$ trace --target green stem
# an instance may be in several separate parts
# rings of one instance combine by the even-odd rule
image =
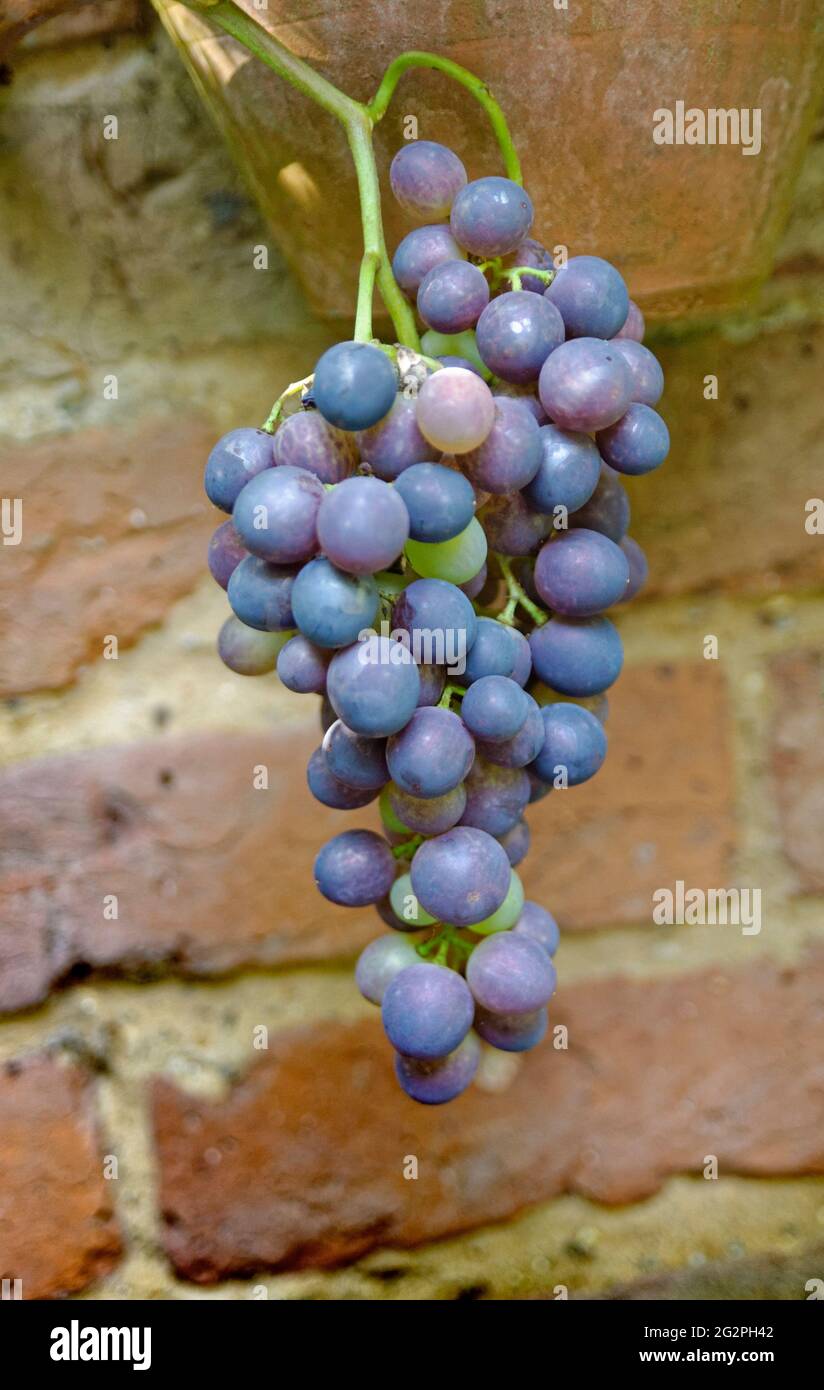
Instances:
[[[262,428],[269,433],[274,433],[276,425],[281,415],[285,400],[303,390],[313,382],[315,376],[311,375],[286,387],[274,404]]]
[[[411,858],[414,853],[423,841],[424,837],[421,835],[417,835],[392,848],[393,855],[397,858]]]
[[[538,279],[548,286],[552,283],[556,275],[556,271],[549,271],[526,266],[497,271],[496,279],[509,279],[517,289],[521,289],[521,277],[528,274]]]
[[[362,257],[359,276],[355,324],[353,336],[356,342],[369,342],[372,337],[372,310],[375,280],[380,258],[375,251],[366,251]]]
[[[509,596],[509,600],[503,614],[500,615],[499,620],[511,623],[515,605],[518,604],[528,612],[538,626],[542,625],[548,621],[548,614],[539,607],[531,600],[513,574],[510,560],[504,555],[496,554],[496,558],[506,583]]]
[[[523,183],[521,167],[504,114],[485,82],[452,60],[435,54],[421,51],[409,51],[398,56],[387,68],[375,96],[367,109],[373,122],[377,123],[385,113],[400,79],[410,68],[419,67],[434,69],[444,73],[468,89],[486,112],[502,153],[507,176],[519,185]]]
[[[466,694],[466,688],[453,684],[447,684],[441,697],[438,703],[438,708],[449,708],[452,700],[454,696],[462,696]]]

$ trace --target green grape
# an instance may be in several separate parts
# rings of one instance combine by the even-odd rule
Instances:
[[[395,813],[389,798],[389,788],[388,783],[381,792],[378,804],[381,819],[386,830],[395,835],[409,837],[413,835],[412,830],[401,822]]]
[[[410,875],[407,873],[396,879],[390,891],[390,903],[395,914],[402,922],[416,925],[421,927],[432,925],[436,920],[422,908],[412,888]],[[523,892],[521,896],[523,901]]]
[[[503,903],[491,916],[471,926],[472,931],[485,936],[512,928],[518,920],[521,914],[525,898],[523,885],[517,873],[512,869],[509,889]]]
[[[457,585],[470,581],[481,569],[487,557],[487,543],[484,530],[477,518],[473,518],[465,529],[450,540],[437,543],[427,543],[410,540],[405,545],[406,556],[417,574],[425,578],[437,578]]]

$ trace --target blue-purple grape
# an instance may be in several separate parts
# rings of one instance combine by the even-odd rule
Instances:
[[[495,416],[491,430],[481,445],[463,455],[463,465],[474,486],[484,491],[498,495],[510,494],[524,488],[535,476],[540,466],[542,454],[539,427],[528,407],[516,398],[496,395],[494,399]]]
[[[534,773],[544,781],[553,782],[561,769],[565,770],[565,778],[567,786],[576,786],[590,779],[600,768],[606,756],[607,740],[602,724],[594,714],[578,705],[561,702],[545,706],[541,711],[545,734],[543,746],[533,765]]]
[[[522,1052],[530,1050],[542,1041],[546,1034],[548,1026],[548,1013],[546,1007],[531,1013],[517,1015],[492,1013],[478,1006],[475,1012],[474,1028],[479,1037],[490,1046],[506,1052]]]
[[[457,586],[440,579],[418,579],[409,584],[398,597],[392,612],[393,630],[408,633],[414,654],[425,665],[455,665],[472,647],[477,637],[478,623],[472,603]]]
[[[516,654],[515,665],[511,674],[512,679],[518,683],[521,687],[525,687],[531,675],[532,669],[531,651],[526,637],[517,628],[509,628],[510,639],[514,646]]]
[[[225,590],[234,571],[248,553],[230,518],[218,526],[211,539],[208,550],[208,566],[213,578]]]
[[[376,584],[371,577],[355,576],[339,570],[326,557],[318,557],[302,568],[294,582],[292,593],[294,620],[288,625],[297,627],[308,640],[323,648],[347,647],[357,639],[359,633],[373,623],[380,601]]]
[[[407,1096],[421,1104],[434,1105],[446,1103],[456,1098],[468,1088],[476,1073],[480,1057],[480,1045],[474,1033],[470,1032],[453,1052],[443,1058],[431,1061],[420,1061],[396,1053],[395,1062],[395,1071],[398,1082]]]
[[[585,336],[565,342],[549,356],[542,367],[539,379],[539,397],[552,422],[563,429],[586,432],[601,430],[614,423],[626,412],[632,393],[632,377],[624,358],[614,345],[599,338]]]
[[[476,635],[468,654],[463,679],[465,685],[490,675],[512,676],[519,656],[518,649],[508,628],[493,618],[481,617],[476,620]]]
[[[529,778],[524,770],[492,764],[477,756],[465,780],[466,804],[461,820],[461,825],[483,831],[492,836],[503,835],[520,820],[529,802],[530,792]]]
[[[370,737],[386,737],[405,727],[415,710],[420,690],[420,679],[417,666],[407,647],[384,636],[372,636],[366,641],[356,643],[337,653],[330,664],[327,679],[328,696],[339,717],[354,732]]]
[[[628,561],[630,577],[626,592],[620,601],[627,602],[632,598],[643,588],[648,576],[648,564],[642,548],[631,537],[624,537],[621,542],[621,547]]]
[[[311,558],[319,549],[317,529],[318,513],[326,495],[323,484],[312,473],[288,465],[267,470],[247,483],[236,500],[232,520],[240,537],[249,552],[277,565],[301,563]]]
[[[380,1005],[390,981],[402,970],[420,961],[415,944],[407,937],[392,932],[377,938],[368,944],[360,954],[355,969],[355,981],[362,996],[373,1004]]]
[[[486,383],[471,371],[453,367],[440,369],[425,379],[418,393],[416,410],[418,427],[425,438],[438,449],[455,454],[462,454],[478,447],[488,435],[494,422],[495,408],[493,397]]]
[[[274,436],[273,445],[274,462],[276,466],[289,466],[301,468],[313,474],[323,483],[337,484],[352,472],[358,461],[358,453],[353,436],[330,425],[317,410],[300,410],[285,419]]]
[[[386,755],[389,772],[396,785],[412,796],[427,798],[441,796],[459,785],[470,770],[475,754],[474,741],[462,719],[452,711],[436,707],[418,707],[406,725],[388,740]]]
[[[418,662],[418,667],[420,679],[420,691],[418,699],[418,707],[438,705],[446,684],[446,669],[442,666]]]
[[[499,675],[491,675],[481,678],[469,686],[462,700],[461,719],[471,735],[475,738],[489,742],[502,742],[514,738],[526,721],[529,710],[528,697],[522,688],[511,678]]]
[[[474,949],[467,963],[466,982],[476,1003],[483,1009],[496,1014],[523,1015],[536,1012],[547,1004],[555,989],[556,977],[553,963],[541,946],[527,937],[508,931],[489,936]]]
[[[477,598],[480,594],[487,582],[488,574],[487,563],[484,562],[477,574],[470,580],[458,586],[465,595],[471,600]]]
[[[390,1042],[402,1055],[420,1060],[432,1060],[447,1056],[461,1043],[472,1025],[474,1006],[472,997],[464,979],[453,970],[433,963],[419,962],[395,975],[384,993],[382,1008],[383,1025]]]
[[[362,459],[376,477],[391,483],[406,469],[415,464],[433,460],[433,456],[440,453],[423,436],[418,428],[416,399],[399,393],[386,416],[370,429],[359,433],[357,439]]]
[[[571,258],[566,265],[557,270],[554,280],[545,291],[545,296],[560,312],[569,338],[587,337],[609,339],[616,335],[626,320],[629,307],[629,298],[625,282],[615,267],[600,257],[583,255]]]
[[[395,252],[392,262],[392,268],[395,279],[407,296],[412,300],[416,298],[419,287],[426,274],[436,266],[446,261],[461,259],[465,254],[455,240],[448,225],[437,224],[415,228],[402,239]]]
[[[487,761],[503,767],[518,768],[526,767],[534,762],[543,746],[545,736],[544,725],[539,706],[531,695],[524,691],[527,702],[527,715],[523,725],[513,737],[502,742],[490,743],[478,740],[476,744],[477,755]]]
[[[474,828],[458,826],[442,835],[424,842],[415,853],[410,870],[413,891],[425,910],[437,920],[463,927],[487,918],[501,906],[510,887],[511,869],[505,850],[492,836]]]
[[[643,341],[645,330],[645,322],[643,314],[637,304],[630,299],[627,317],[622,327],[614,336],[614,340],[633,340],[639,343]]]
[[[453,367],[467,370],[485,379],[485,374],[477,367],[475,363],[466,358],[460,356],[447,354],[445,355],[440,355],[437,359],[443,367]]]
[[[406,506],[409,519],[409,535],[414,541],[440,542],[452,539],[467,528],[474,515],[475,501],[472,485],[461,473],[437,463],[421,462],[405,470],[396,481],[394,489]]]
[[[387,842],[373,831],[358,829],[345,831],[334,837],[323,846],[316,857],[314,865],[315,882],[320,893],[330,901],[345,906],[355,907],[375,904],[388,895],[395,877],[395,859]]]
[[[547,537],[552,529],[552,518],[543,512],[534,510],[523,493],[515,493],[508,496],[491,496],[478,513],[478,519],[484,527],[490,549],[508,556],[525,556],[533,554]]]
[[[378,791],[390,780],[386,757],[386,741],[380,738],[368,738],[355,733],[338,719],[326,731],[322,746],[327,765],[334,776],[353,788]]]
[[[349,341],[337,344],[326,351],[317,362],[314,377],[313,394],[316,407],[327,421],[338,428],[353,431],[368,430],[388,413],[396,397],[398,383],[395,368],[387,355],[369,343]]]
[[[440,263],[427,272],[420,285],[417,296],[417,307],[420,317],[427,326],[440,333],[457,334],[475,326],[489,302],[489,285],[480,268],[465,260],[455,260]]]
[[[229,669],[239,674],[250,676],[265,674],[274,671],[284,637],[282,633],[259,630],[248,626],[236,617],[230,616],[223,624],[218,635],[217,648],[219,657]]]
[[[498,378],[517,384],[526,384],[537,381],[543,364],[552,351],[565,341],[564,323],[556,307],[542,296],[537,296],[527,290],[511,290],[500,295],[487,304],[477,321],[476,338],[479,353],[487,366]]]
[[[574,696],[587,696],[602,693],[618,678],[623,662],[623,649],[619,634],[608,618],[600,617],[578,620],[556,617],[533,631],[530,637],[534,670],[538,678],[562,694]]]
[[[241,427],[230,431],[219,440],[210,453],[206,466],[204,484],[207,495],[214,505],[226,512],[231,513],[239,493],[251,479],[272,466],[274,462],[272,436],[265,431],[248,427]]]
[[[576,509],[570,519],[570,528],[583,528],[601,533],[617,544],[625,534],[629,525],[631,512],[629,498],[616,473],[605,463],[601,468],[598,484],[590,499],[581,507]]]
[[[445,793],[432,797],[416,797],[390,783],[388,788],[390,805],[397,816],[408,827],[409,831],[426,835],[439,835],[457,825],[463,815],[466,804],[466,792],[462,783]]]
[[[601,459],[593,440],[585,433],[562,429],[551,423],[540,428],[541,458],[534,479],[524,488],[524,496],[535,511],[551,516],[557,507],[564,507],[569,512],[574,512],[591,498],[597,486],[601,467]]]
[[[491,378],[490,386],[495,396],[499,397],[503,396],[520,402],[532,415],[539,426],[546,424],[548,420],[546,413],[537,395],[535,386],[521,386],[505,381],[500,378]]]
[[[327,669],[331,654],[316,646],[298,633],[283,646],[278,654],[277,665],[278,676],[285,687],[295,693],[304,694],[325,694]]]
[[[466,171],[459,157],[450,149],[436,142],[424,140],[414,140],[403,145],[394,156],[390,168],[390,182],[393,194],[402,208],[412,216],[423,219],[435,219],[448,216],[453,200],[467,182]]]
[[[626,557],[618,545],[600,532],[581,528],[561,532],[540,550],[536,561],[534,575],[536,588],[545,604],[556,613],[573,618],[593,617],[618,602],[625,593],[629,582],[629,567]]]
[[[330,771],[321,748],[317,748],[311,756],[307,768],[307,783],[311,793],[317,801],[332,809],[347,810],[359,809],[375,799],[378,793],[376,789],[366,790],[354,788],[341,781]]]
[[[664,390],[664,377],[662,368],[655,355],[639,342],[629,338],[617,338],[612,341],[616,349],[621,355],[629,368],[632,378],[632,402],[645,404],[651,407],[656,406]]]
[[[522,242],[531,228],[534,214],[531,199],[523,188],[509,179],[498,176],[488,176],[469,183],[459,191],[453,202],[450,217],[451,230],[460,246],[472,254],[484,258],[506,255]]]
[[[324,554],[339,569],[355,575],[369,575],[389,567],[401,554],[409,534],[409,514],[401,496],[394,487],[376,477],[354,477],[346,480],[324,495],[317,517],[317,537]]]
[[[508,831],[496,838],[505,850],[511,866],[515,868],[526,856],[530,848],[531,836],[528,824],[523,818]]]
[[[298,624],[293,611],[292,601],[295,581],[299,572],[296,566],[281,567],[270,564],[256,556],[250,555],[239,564],[231,575],[227,588],[228,599],[235,615],[246,625],[263,631],[278,632],[293,630]]]
[[[607,428],[599,430],[597,437],[598,447],[604,460],[612,467],[622,473],[635,476],[651,472],[663,463],[669,451],[669,433],[663,418],[649,406],[642,404],[631,404],[621,418]]]
[[[550,956],[554,956],[560,942],[560,931],[555,919],[548,911],[538,904],[527,900],[523,906],[520,917],[513,929],[516,935],[523,935],[537,942]]]

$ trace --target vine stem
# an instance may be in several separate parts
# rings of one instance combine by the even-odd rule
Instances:
[[[448,58],[423,51],[412,50],[399,55],[386,70],[374,98],[367,108],[373,122],[378,122],[385,114],[400,79],[409,70],[415,67],[434,69],[447,75],[469,90],[486,112],[502,153],[507,176],[520,185],[523,181],[521,167],[504,114],[486,83],[468,70]]]
[[[533,619],[536,625],[542,625],[548,621],[548,614],[532,601],[515,577],[512,570],[510,559],[500,553],[495,555],[507,586],[509,600],[503,612],[499,617],[500,621],[512,623],[516,606],[520,605]]]

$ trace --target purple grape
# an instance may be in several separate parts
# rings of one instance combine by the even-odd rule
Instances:
[[[555,268],[552,256],[541,244],[532,238],[526,238],[504,260],[505,268],[531,267],[540,270],[554,272]],[[536,276],[525,274],[521,277],[522,290],[542,295],[547,287],[546,282]]]
[[[529,802],[530,790],[529,778],[523,769],[494,765],[477,756],[465,782],[466,804],[460,824],[486,832],[492,836],[503,835],[520,820]]]
[[[430,798],[440,796],[458,786],[467,775],[475,756],[474,742],[462,719],[450,710],[436,707],[418,707],[406,725],[389,739],[387,746],[387,763],[392,780],[404,791],[416,797]]]
[[[438,835],[450,829],[460,821],[466,807],[466,793],[462,783],[443,794],[432,797],[421,797],[413,796],[390,783],[389,788],[389,801],[394,812],[410,831],[426,835]]]
[[[325,694],[322,699],[319,713],[321,730],[325,734],[328,729],[336,720],[337,716]]]
[[[227,593],[233,612],[246,625],[263,631],[280,632],[294,629],[297,625],[292,606],[292,601],[295,579],[299,572],[295,566],[281,567],[270,564],[256,556],[250,555],[237,566],[229,579]]]
[[[554,992],[556,979],[553,963],[541,946],[525,936],[506,931],[488,936],[476,946],[469,958],[466,970],[466,982],[477,1004],[483,1009],[496,1014],[513,1015],[531,1014],[545,1007]]]
[[[206,466],[204,484],[207,495],[212,502],[223,511],[231,513],[238,495],[248,482],[263,471],[272,467],[274,462],[272,436],[263,430],[246,427],[241,427],[230,431],[219,440],[210,453]]]
[[[402,239],[395,252],[392,263],[393,274],[400,287],[410,299],[415,300],[420,285],[426,274],[436,266],[446,261],[460,259],[465,255],[453,237],[448,225],[439,224],[415,228]]]
[[[659,467],[665,459],[669,451],[669,432],[661,416],[645,404],[631,404],[624,415],[608,428],[600,430],[597,436],[598,447],[605,461],[619,472],[633,476],[645,474]]]
[[[630,577],[626,592],[619,602],[627,602],[637,594],[643,587],[648,576],[648,564],[645,556],[640,546],[631,537],[625,537],[620,544],[628,561]]]
[[[553,916],[540,905],[528,900],[524,904],[519,918],[513,930],[516,935],[523,935],[537,942],[550,956],[554,956],[560,940],[559,926]]]
[[[317,527],[319,509],[326,496],[323,485],[312,473],[288,465],[267,470],[246,484],[236,501],[233,514],[233,522],[243,543],[250,552],[271,563],[282,565],[300,563],[310,559],[319,549]]]
[[[257,630],[246,625],[236,617],[232,616],[226,619],[219,632],[217,644],[218,655],[228,668],[239,674],[250,676],[265,674],[274,671],[282,639],[280,633]]]
[[[522,819],[508,831],[498,838],[499,842],[506,851],[511,867],[515,868],[526,856],[529,850],[531,837],[529,827],[526,821]]]
[[[336,720],[325,733],[322,746],[327,766],[333,775],[350,787],[366,790],[379,790],[390,780],[386,759],[386,742],[379,738],[367,738],[355,733],[340,720]]]
[[[534,553],[552,530],[552,518],[532,508],[522,493],[515,493],[505,497],[493,495],[478,512],[478,517],[486,532],[489,548],[508,556],[526,556]]]
[[[503,396],[520,402],[533,416],[539,426],[546,424],[549,420],[540,401],[534,391],[534,387],[525,387],[516,385],[498,378],[493,378],[490,385],[496,397]]]
[[[396,1053],[395,1070],[397,1079],[404,1092],[412,1099],[422,1104],[435,1105],[449,1102],[466,1090],[474,1078],[480,1058],[480,1046],[476,1036],[470,1032],[453,1052],[443,1058],[431,1061],[414,1060]]]
[[[510,888],[511,870],[505,850],[492,836],[474,828],[458,826],[442,835],[424,842],[415,853],[410,870],[413,891],[424,909],[437,920],[449,922],[457,926],[466,926],[485,920],[501,906]]]
[[[502,742],[514,738],[526,721],[529,710],[528,698],[522,688],[511,678],[498,675],[491,675],[482,678],[471,684],[462,700],[461,715],[463,722],[473,737],[489,742]]]
[[[562,429],[589,432],[603,429],[616,421],[625,413],[632,394],[632,377],[623,356],[612,344],[593,337],[581,337],[564,343],[551,354],[543,365],[539,379],[539,397],[551,420]]]
[[[604,464],[601,469],[598,485],[588,502],[575,510],[570,522],[572,528],[584,528],[601,533],[617,544],[625,534],[630,522],[630,504],[628,496],[617,475],[608,465]]]
[[[357,789],[347,785],[334,776],[328,767],[321,748],[317,748],[311,756],[307,768],[307,781],[310,792],[317,801],[330,808],[341,810],[351,810],[361,808],[376,798],[378,793],[376,789],[367,790]]]
[[[477,366],[468,359],[460,356],[452,355],[441,355],[436,359],[441,363],[443,367],[455,367],[467,370],[483,378],[483,374]]]
[[[494,619],[482,617],[476,620],[476,635],[469,652],[463,678],[464,684],[468,685],[477,680],[490,675],[512,676],[520,654],[508,628]]]
[[[371,575],[390,566],[401,554],[409,533],[409,516],[406,506],[398,492],[386,482],[374,477],[354,477],[346,480],[324,495],[317,518],[317,536],[324,554],[339,569],[355,575]]]
[[[355,968],[355,980],[361,995],[371,1003],[379,1005],[391,980],[404,969],[420,962],[415,944],[406,937],[396,934],[386,934],[370,942],[360,954]]]
[[[412,216],[424,219],[447,217],[454,198],[466,184],[467,176],[462,162],[452,150],[438,143],[424,140],[414,140],[401,147],[395,155],[390,166],[390,182],[393,194],[402,208]]]
[[[313,391],[316,407],[327,421],[338,428],[354,431],[368,430],[389,412],[397,392],[397,377],[395,368],[387,355],[370,343],[347,341],[335,345],[323,354],[315,368]]]
[[[287,689],[300,694],[325,694],[327,669],[330,658],[329,652],[318,648],[300,633],[288,640],[279,653],[277,663],[277,672],[282,683]]]
[[[478,632],[478,622],[471,602],[457,586],[440,579],[419,579],[412,582],[400,595],[393,609],[392,618],[393,630],[408,633],[414,655],[422,664],[455,666],[473,647]]]
[[[337,484],[351,473],[358,461],[358,453],[352,435],[336,429],[315,410],[301,410],[285,419],[276,432],[273,443],[274,462],[276,466],[289,466],[301,468],[317,477],[322,483]]]
[[[617,338],[612,341],[628,366],[632,377],[632,402],[655,406],[659,401],[664,389],[664,376],[661,366],[654,354],[640,343],[628,338]]]
[[[458,586],[461,590],[469,599],[476,599],[483,589],[487,581],[487,565],[485,561],[477,575],[467,582]]]
[[[328,900],[343,906],[357,907],[375,904],[387,896],[394,880],[396,867],[394,856],[387,842],[373,831],[360,829],[346,831],[334,837],[323,846],[316,857],[314,865],[314,875],[317,888]]]
[[[579,620],[558,617],[535,629],[530,636],[534,670],[538,678],[565,695],[586,696],[600,693],[608,688],[619,675],[623,661],[622,643],[616,628],[607,618],[601,617]]]
[[[524,490],[524,496],[533,508],[545,515],[553,514],[557,507],[564,507],[569,512],[574,512],[588,501],[596,489],[601,469],[601,459],[595,444],[589,436],[583,433],[565,430],[551,424],[542,427],[539,431],[542,453],[540,464],[533,480]]]
[[[644,339],[645,325],[644,316],[635,301],[629,300],[629,308],[627,317],[622,327],[613,337],[618,340],[634,340],[640,343]]]
[[[402,473],[394,485],[394,490],[405,504],[409,518],[409,534],[415,541],[438,542],[450,539],[465,530],[474,515],[475,501],[473,489],[469,481],[461,473],[437,463],[422,462],[411,466]]]
[[[531,651],[525,635],[515,628],[509,628],[510,638],[515,647],[516,655],[516,661],[512,673],[512,679],[522,687],[525,687],[530,677],[532,669]]]
[[[474,1028],[480,1038],[494,1048],[508,1052],[521,1052],[530,1050],[544,1039],[548,1025],[548,1013],[545,1007],[532,1013],[518,1015],[493,1013],[478,1007],[475,1012]]]
[[[474,486],[492,494],[508,494],[518,491],[529,483],[537,472],[541,462],[541,445],[539,428],[528,408],[519,400],[503,396],[495,396],[495,417],[491,430],[481,445],[463,456],[464,467]]]
[[[506,178],[498,176],[490,176],[468,183],[455,197],[450,216],[451,230],[459,244],[471,254],[485,258],[504,255],[514,250],[528,234],[533,222],[533,206],[528,194],[521,186]]]
[[[410,966],[395,976],[385,991],[382,1007],[384,1029],[391,1043],[402,1055],[420,1060],[431,1060],[444,1057],[460,1044],[472,1025],[474,1006],[467,984],[457,972],[440,965],[422,962]]]
[[[445,261],[430,270],[421,282],[417,297],[418,312],[425,325],[439,332],[450,334],[458,333],[474,326],[489,302],[489,285],[481,269],[465,260]]]
[[[528,710],[524,724],[514,737],[502,742],[488,743],[478,740],[476,747],[477,755],[487,761],[502,767],[521,768],[533,763],[542,749],[545,737],[544,726],[540,708],[532,696],[525,692]]]
[[[527,290],[512,290],[499,295],[485,307],[477,322],[476,335],[478,350],[487,367],[499,378],[518,384],[537,382],[543,362],[565,339],[564,323],[558,310],[544,296],[537,296]]]
[[[543,799],[553,790],[552,785],[538,778],[530,766],[527,770],[530,782],[530,805],[535,804]]]
[[[560,312],[569,338],[612,338],[626,321],[629,305],[629,298],[624,280],[614,266],[599,257],[584,255],[571,258],[564,267],[557,270],[554,280],[545,291],[545,296]]]
[[[405,646],[386,637],[374,636],[367,641],[356,643],[336,653],[330,665],[327,680],[328,696],[339,717],[354,732],[370,737],[387,737],[405,726],[416,709],[420,688],[420,679],[417,666]]]
[[[626,558],[618,545],[600,532],[584,529],[575,529],[557,534],[538,554],[534,574],[536,587],[544,603],[555,612],[568,617],[583,618],[594,616],[619,601],[626,591],[629,580],[629,566]]]
[[[420,678],[420,692],[418,700],[418,707],[437,705],[443,693],[446,683],[446,672],[444,667],[436,665],[419,663],[418,667]]]
[[[290,625],[298,627],[303,636],[321,648],[347,647],[357,639],[359,633],[373,622],[380,602],[376,584],[372,578],[352,576],[338,569],[324,557],[318,557],[302,568],[295,581],[292,596],[294,619]]]
[[[248,553],[236,531],[232,520],[228,519],[217,527],[210,541],[208,552],[208,566],[211,574],[218,584],[225,590],[232,574]]]
[[[561,769],[565,769],[567,786],[576,786],[588,780],[600,769],[607,752],[607,739],[601,722],[589,711],[576,704],[557,703],[546,706],[542,709],[545,737],[542,749],[534,763],[534,773],[544,781],[553,782]]]
[[[492,428],[495,416],[494,400],[485,382],[472,372],[461,368],[440,368],[424,381],[418,393],[416,410],[418,427],[425,438],[442,451],[457,454],[466,453],[482,444]]]
[[[377,424],[370,429],[359,433],[357,439],[363,461],[375,476],[387,482],[394,481],[405,469],[414,464],[432,460],[434,454],[439,452],[425,439],[418,428],[416,398],[408,398],[398,393],[388,414]]]

